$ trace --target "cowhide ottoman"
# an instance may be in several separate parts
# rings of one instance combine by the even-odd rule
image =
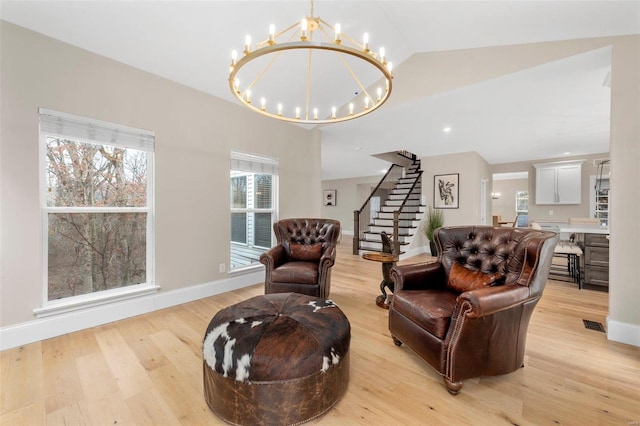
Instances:
[[[325,413],[339,400],[347,388],[349,377],[350,324],[341,310],[330,300],[294,293],[278,293],[254,297],[221,310],[212,319],[207,329],[203,345],[204,392],[207,403],[213,412],[228,423],[243,425],[290,425],[308,421]]]

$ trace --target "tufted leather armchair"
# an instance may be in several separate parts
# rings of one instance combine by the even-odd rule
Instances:
[[[390,274],[395,286],[394,296],[389,311],[389,329],[395,344],[399,347],[403,342],[443,376],[447,390],[454,395],[462,389],[463,380],[474,377],[499,375],[512,372],[523,366],[527,330],[530,318],[545,286],[551,265],[553,253],[558,237],[555,233],[529,229],[482,226],[438,228],[434,235],[438,256],[434,263],[424,263],[394,267]]]
[[[296,218],[294,219],[284,219],[274,223],[273,228],[278,244],[260,256],[260,262],[264,264],[266,269],[265,284],[265,294],[273,293],[294,292],[324,298],[329,296],[330,288],[331,268],[334,264],[336,255],[336,246],[340,231],[340,221],[328,219],[314,219]]]

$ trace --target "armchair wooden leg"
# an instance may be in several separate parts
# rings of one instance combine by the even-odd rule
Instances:
[[[454,382],[453,382],[446,378],[444,378],[445,385],[449,393],[453,395],[457,395],[460,391],[462,387],[463,383],[462,381]]]
[[[401,346],[402,344],[402,342],[394,336],[392,336],[393,341],[396,346]]]

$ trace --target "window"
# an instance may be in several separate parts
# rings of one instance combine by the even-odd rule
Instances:
[[[370,222],[371,222],[378,217],[378,212],[380,211],[381,197],[379,196],[372,196],[370,200],[370,213],[369,211],[370,217]]]
[[[231,176],[231,206],[232,210],[231,219],[231,241],[245,244],[247,235],[246,230],[246,221],[247,215],[245,211],[247,206],[247,175]],[[236,209],[243,211],[235,211]]]
[[[106,297],[104,291],[111,298],[127,289],[153,288],[152,263],[153,232],[151,179],[153,162],[154,136],[151,132],[52,111],[40,109],[40,135],[43,160],[42,181],[42,207],[44,228],[45,290],[44,308],[61,300],[73,304]]]
[[[528,226],[528,203],[529,205],[528,191],[516,191],[515,199],[517,219],[517,227],[524,227]]]
[[[276,200],[278,163],[277,159],[232,151],[231,159],[230,185],[231,223],[231,270],[237,269],[259,263],[259,255],[272,246],[272,227],[277,218],[277,204]]]

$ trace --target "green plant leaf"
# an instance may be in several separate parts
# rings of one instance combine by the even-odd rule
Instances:
[[[444,212],[438,209],[434,209],[431,205],[428,209],[425,222],[425,234],[429,241],[433,241],[433,234],[436,229],[444,225]]]

